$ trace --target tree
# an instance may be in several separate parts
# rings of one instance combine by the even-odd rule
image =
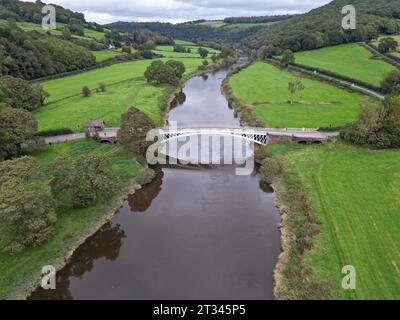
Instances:
[[[74,208],[83,208],[88,206],[97,200],[105,197],[112,192],[116,181],[115,175],[113,174],[111,162],[103,155],[89,154],[78,159],[76,165],[76,171],[74,175],[74,182],[72,198],[72,204]]]
[[[5,108],[0,108],[0,160],[9,159],[19,155],[21,151],[21,144],[34,137],[37,131],[37,122],[29,112],[23,109]]]
[[[149,83],[154,83],[158,84],[161,83],[162,75],[162,74],[164,70],[164,64],[161,60],[156,60],[151,63],[147,68],[144,74],[145,77]]]
[[[341,137],[348,142],[359,145],[369,145],[380,149],[389,148],[400,148],[400,97],[391,96],[387,96],[383,104],[380,108],[364,108],[357,121],[352,125],[348,126],[343,130],[341,132]]]
[[[205,59],[204,61],[203,59],[202,65],[206,67],[207,66],[209,65],[208,61]]]
[[[63,156],[57,159],[51,167],[53,178],[50,183],[52,193],[57,201],[59,206],[64,207],[85,208],[97,200],[104,197],[112,192],[115,181],[115,177],[112,171],[112,164],[105,156],[90,154],[75,160],[68,156]]]
[[[68,41],[72,39],[72,34],[70,30],[67,26],[65,26],[62,31],[62,36],[64,40],[68,40]]]
[[[198,50],[198,55],[199,53],[200,57],[204,59],[205,58],[208,56],[209,52],[208,50],[201,47]]]
[[[186,70],[186,68],[184,64],[180,61],[172,60],[170,60],[166,62],[166,65],[172,67],[170,68],[174,69],[176,76],[180,79],[181,79]]]
[[[293,98],[297,91],[301,91],[305,89],[305,88],[302,82],[299,78],[289,81],[288,90],[290,94],[289,100],[292,105],[293,103]]]
[[[98,87],[98,91],[101,92],[105,92],[106,90],[106,85],[104,83],[100,83]]]
[[[385,98],[384,105],[384,117],[382,122],[382,126],[381,130],[385,133],[390,143],[389,148],[400,148],[400,97],[390,96]]]
[[[397,41],[393,38],[391,37],[387,37],[389,38],[384,38],[380,40],[378,47],[379,51],[382,53],[386,53],[390,51],[396,51],[396,50],[399,45]]]
[[[67,26],[71,33],[80,36],[84,36],[85,31],[84,30],[84,26],[82,24],[78,23],[74,23]]]
[[[216,63],[216,62],[218,59],[217,55],[214,53],[213,54],[211,58],[212,62],[215,63]]]
[[[82,89],[82,95],[85,97],[89,97],[91,94],[92,93],[90,88],[86,86],[85,85]]]
[[[121,116],[121,127],[118,133],[118,143],[126,147],[130,151],[135,154],[139,154],[141,155],[145,154],[150,143],[146,141],[147,134],[150,130],[154,128],[154,124],[152,120],[144,113],[132,106],[128,111]]]
[[[72,200],[74,192],[74,187],[76,183],[76,163],[71,157],[67,156],[61,156],[51,165],[50,170],[53,177],[50,183],[51,190],[54,197],[57,201],[60,206],[64,206],[68,207],[72,205]]]
[[[290,50],[285,50],[283,53],[281,60],[281,64],[286,67],[290,64],[296,63],[295,62],[295,58],[294,53]]]
[[[28,157],[24,157],[15,160],[0,162],[0,171],[1,175],[0,186],[0,250],[8,252],[12,254],[16,254],[28,246],[37,246],[50,237],[53,232],[53,226],[56,220],[56,216],[53,205],[53,201],[49,196],[45,181],[45,176],[35,159]]]
[[[131,54],[132,53],[132,49],[131,46],[126,45],[124,46],[123,46],[121,50],[122,50],[123,53]]]
[[[382,79],[381,86],[382,90],[385,94],[392,95],[400,95],[400,71],[393,71],[389,73],[388,73],[384,79],[383,81]]]
[[[272,45],[268,45],[270,46],[262,46],[257,52],[258,59],[262,60],[266,60],[267,58],[271,58],[276,55],[279,54],[280,49]]]
[[[161,60],[157,60],[152,62],[146,70],[144,74],[145,77],[149,83],[160,84],[170,84],[174,85],[178,83],[179,78],[178,76],[182,77],[184,71],[184,65],[177,61],[169,60],[166,65]]]
[[[20,78],[16,78],[11,76],[4,76],[0,78],[0,107],[9,106],[9,107],[25,109],[31,111],[36,109],[44,104],[45,98],[49,96],[49,95],[43,88],[40,84],[35,84],[31,85],[26,81]]]
[[[173,49],[174,52],[185,53],[187,52],[186,48],[180,45],[175,45]]]

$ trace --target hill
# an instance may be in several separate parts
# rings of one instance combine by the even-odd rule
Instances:
[[[328,46],[351,42],[366,41],[376,38],[381,34],[393,34],[399,32],[399,23],[397,19],[400,17],[400,2],[397,0],[355,0],[351,2],[355,6],[357,15],[357,29],[350,31],[344,31],[342,27],[342,20],[344,16],[341,12],[343,7],[349,4],[347,0],[335,0],[328,4],[313,10],[305,14],[297,16],[278,24],[275,24],[266,29],[260,30],[254,34],[250,35],[245,41],[250,48],[258,48],[262,46],[271,44],[282,49],[290,49],[294,51],[308,50]]]
[[[260,30],[269,27],[271,24],[286,20],[294,16],[285,15],[282,16],[248,17],[227,18],[224,20],[199,20],[178,24],[154,22],[146,22],[142,23],[134,22],[123,22],[121,21],[107,25],[106,27],[112,28],[122,32],[127,32],[150,31],[162,34],[173,38],[184,39],[200,42],[213,42],[220,43],[221,41],[231,43],[235,43],[239,42]]]

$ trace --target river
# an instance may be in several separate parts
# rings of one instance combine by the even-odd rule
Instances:
[[[278,228],[280,216],[274,204],[274,194],[270,187],[264,184],[257,172],[250,176],[237,176],[233,166],[218,166],[211,168],[194,169],[180,168],[157,168],[157,176],[154,181],[130,197],[116,213],[111,222],[104,226],[77,249],[67,266],[57,274],[57,289],[49,291],[38,289],[32,294],[31,299],[224,299],[273,299],[273,272],[280,250],[280,236]],[[169,114],[169,121],[177,121],[179,125],[209,124],[228,125],[240,125],[238,120],[220,91],[221,83],[229,71],[223,70],[204,76],[198,76],[188,80],[176,105]]]

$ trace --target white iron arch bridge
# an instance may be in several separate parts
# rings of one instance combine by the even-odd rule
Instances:
[[[159,129],[159,134],[164,143],[175,139],[193,136],[207,135],[208,136],[227,136],[244,139],[257,144],[264,145],[279,142],[285,140],[289,140],[300,143],[323,143],[327,141],[328,137],[335,134],[321,133],[315,129],[280,129],[266,128],[244,127],[216,126],[192,126],[190,127],[170,127]]]
[[[297,143],[325,143],[329,137],[338,135],[338,133],[328,133],[320,132],[315,129],[285,129],[263,128],[243,127],[221,126],[206,126],[202,126],[178,127],[168,127],[157,130],[162,140],[161,142],[167,142],[182,137],[206,135],[211,136],[215,135],[220,136],[228,136],[241,138],[257,144],[272,144],[284,141],[289,141]],[[45,138],[45,143],[50,144],[58,143],[80,139],[83,139],[87,136],[83,133],[70,134],[55,136]],[[117,143],[117,133],[120,128],[106,128],[98,133],[99,141],[103,143]]]

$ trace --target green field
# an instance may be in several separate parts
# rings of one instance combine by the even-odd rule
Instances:
[[[38,247],[34,248],[28,248],[16,256],[11,256],[0,252],[0,299],[13,297],[24,298],[20,295],[24,290],[26,283],[39,278],[42,266],[51,264],[55,265],[59,263],[65,255],[77,245],[80,237],[89,230],[94,228],[108,210],[107,205],[99,201],[99,202],[85,209],[73,210],[66,210],[57,212],[58,219],[55,228],[55,234],[51,239]],[[40,151],[36,151],[31,155],[38,159],[42,165],[47,166],[55,160],[59,155],[68,154],[75,158],[84,155],[92,153],[105,155],[112,163],[114,173],[118,176],[118,181],[116,185],[117,195],[127,183],[131,179],[136,176],[139,171],[142,167],[137,163],[136,159],[132,154],[120,150],[117,146],[100,144],[92,140],[80,140],[73,142],[58,144]]]
[[[306,266],[313,270],[313,279],[322,282],[328,281],[338,299],[400,299],[400,213],[400,150],[376,151],[352,147],[338,143],[317,147],[307,147],[292,152],[285,156],[285,168],[287,177],[298,176],[306,185],[311,196],[314,210],[320,220],[319,227],[321,232],[313,241],[313,249],[305,256]],[[347,265],[355,266],[357,274],[357,289],[353,291],[342,290],[341,285],[343,277],[340,270]]]
[[[264,27],[269,26],[277,22],[265,22],[263,23],[241,23],[227,24],[223,27],[226,29],[245,29],[255,27]]]
[[[372,53],[363,47],[357,44],[346,44],[342,45],[295,53],[296,63],[315,67],[335,72],[339,74],[353,78],[368,83],[379,86],[385,75],[391,71],[396,70],[396,68],[385,62],[380,60],[372,59]]]
[[[43,131],[60,128],[68,128],[75,131],[80,131],[88,119],[103,119],[109,127],[120,125],[120,116],[131,106],[135,106],[144,112],[159,126],[162,121],[162,101],[170,88],[170,86],[154,86],[147,83],[143,75],[145,70],[152,60],[141,60],[137,61],[117,64],[67,77],[47,81],[43,83],[44,89],[51,94],[47,105],[33,112],[34,117],[38,120],[39,131]],[[187,58],[180,60],[186,64],[187,74],[196,70],[203,60],[196,58]],[[82,86],[89,86],[93,91],[92,96],[84,98],[81,94]],[[106,84],[106,92],[102,93],[94,92],[100,82]]]
[[[197,46],[197,44],[193,43],[194,42],[184,40],[176,39],[175,38],[175,43],[176,45],[187,46]]]
[[[225,23],[224,21],[220,20],[212,20],[210,21],[206,21],[198,23],[197,24],[197,25],[204,26],[208,26],[214,28],[238,29],[243,29],[255,27],[264,26],[268,26],[272,24],[271,22],[259,23]]]
[[[272,127],[317,128],[331,126],[340,126],[353,121],[357,118],[363,102],[365,98],[358,94],[352,93],[328,84],[318,81],[305,78],[301,78],[306,90],[297,93],[294,98],[295,102],[292,106],[289,102],[288,82],[296,78],[296,75],[267,63],[263,62],[257,62],[232,77],[230,81],[234,93],[242,99],[245,103],[253,105],[253,109],[260,119],[264,121],[267,126]]]
[[[173,50],[173,46],[157,46],[155,50],[154,51],[153,49],[154,53],[162,55],[167,58],[200,58],[200,55],[198,54],[198,50],[200,47],[196,45],[181,45],[186,48],[190,48],[191,49],[191,53],[187,53],[175,52]],[[209,58],[213,53],[218,54],[221,52],[217,50],[212,48],[203,47],[203,48],[208,50],[209,52]]]
[[[108,59],[121,55],[121,52],[109,50],[103,50],[101,51],[91,51],[94,56],[95,56],[97,64],[98,63]]]
[[[215,20],[211,21],[206,21],[198,23],[196,24],[202,26],[207,26],[215,28],[219,28],[225,26],[226,24],[221,20]]]

